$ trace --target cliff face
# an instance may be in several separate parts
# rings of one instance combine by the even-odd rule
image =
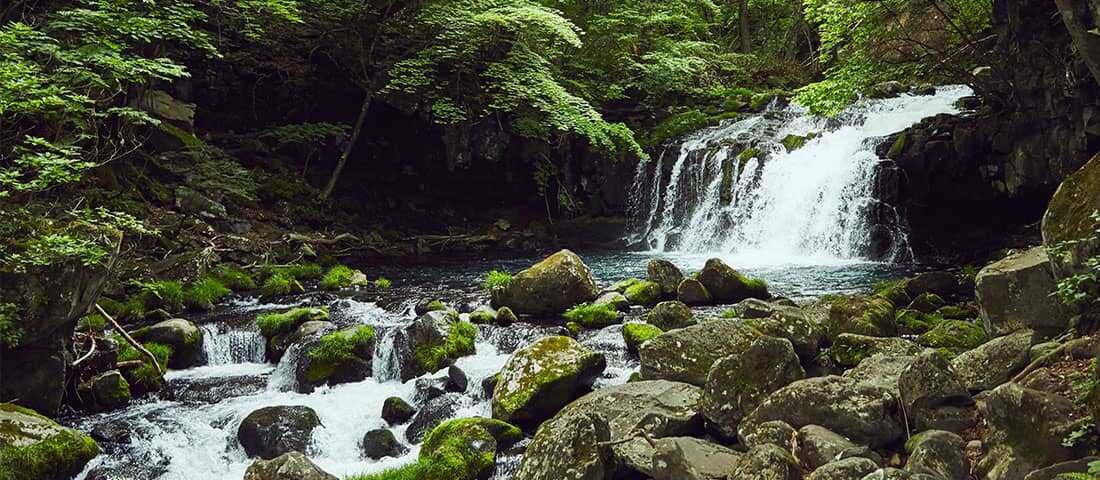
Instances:
[[[1051,195],[1062,180],[1082,166],[1100,147],[1100,88],[1088,67],[1092,57],[1072,41],[1083,35],[1093,42],[1090,32],[1072,36],[1064,21],[1084,19],[1081,14],[1063,15],[1057,6],[1045,0],[995,0],[993,29],[997,39],[990,62],[991,72],[979,77],[975,87],[979,98],[967,103],[973,109],[961,115],[935,117],[895,137],[884,145],[897,167],[882,187],[887,195],[895,195],[907,215],[918,257],[953,251],[969,251],[1007,246],[998,242],[1006,232],[1019,231],[1038,234],[1034,227]]]

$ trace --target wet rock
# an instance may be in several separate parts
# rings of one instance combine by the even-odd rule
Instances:
[[[1045,334],[1060,334],[1067,326],[1070,315],[1064,305],[1055,293],[1057,289],[1050,261],[1044,247],[1036,247],[1024,252],[1009,256],[982,269],[976,279],[976,293],[986,331],[993,336],[1006,335],[1019,330],[1030,329]]]
[[[258,460],[248,467],[244,476],[244,480],[339,480],[334,476],[322,470],[301,453],[297,452],[289,452],[276,458],[268,460]]]
[[[166,345],[173,349],[167,366],[174,369],[184,369],[197,365],[202,359],[203,332],[195,324],[187,320],[178,318],[163,321],[149,327],[141,328],[131,332],[131,336],[138,341],[145,343],[151,342]]]
[[[682,302],[689,305],[705,305],[713,303],[713,299],[707,289],[699,280],[692,278],[684,278],[677,288],[677,299]]]
[[[844,377],[826,376],[797,381],[773,393],[743,420],[738,432],[749,432],[754,430],[756,425],[773,420],[781,420],[794,427],[817,424],[842,435],[859,444],[876,448],[893,442],[901,438],[904,432],[895,396],[886,389]]]
[[[720,319],[663,334],[645,343],[639,350],[642,378],[649,380],[659,379],[683,382],[702,387],[711,368],[719,359],[744,351],[760,334],[753,329],[745,327],[738,320]]]
[[[325,335],[319,339],[310,341],[304,345],[296,367],[297,388],[300,393],[311,393],[316,386],[327,384],[332,385],[362,381],[372,375],[374,350],[377,342],[373,327],[361,325],[354,325]]]
[[[633,354],[637,354],[641,346],[650,340],[664,333],[661,329],[653,325],[646,323],[625,323],[622,328],[623,338],[629,353]]]
[[[507,307],[518,314],[550,315],[560,313],[573,306],[594,300],[599,291],[589,269],[577,255],[568,250],[562,250],[514,276],[512,281],[506,286],[495,288],[491,293],[494,308]]]
[[[305,451],[310,442],[313,430],[320,425],[320,420],[313,409],[303,406],[275,406],[258,409],[245,417],[238,429],[237,435],[240,443],[249,457],[260,457],[266,459],[272,459],[289,452],[298,452]]]
[[[492,407],[493,417],[532,430],[574,399],[584,394],[606,367],[606,360],[603,355],[590,350],[571,338],[562,336],[544,338],[514,353],[503,368],[493,394]]]
[[[814,470],[837,459],[843,453],[848,450],[858,449],[859,445],[855,444],[845,437],[818,425],[807,425],[798,430],[799,448],[797,452],[799,461],[810,471]]]
[[[408,449],[398,441],[390,430],[386,429],[376,429],[367,432],[362,439],[361,446],[364,456],[369,459],[378,460],[385,457],[392,457],[397,458],[407,453]]]
[[[336,328],[335,324],[326,320],[309,320],[302,323],[290,333],[273,336],[267,342],[267,349],[265,354],[269,360],[274,363],[278,363],[292,345],[302,343],[309,339],[320,337],[323,334]],[[327,318],[327,313],[318,308],[313,315],[314,319],[320,316]]]
[[[871,460],[865,458],[855,457],[851,457],[833,462],[819,468],[806,477],[807,480],[846,480],[863,478],[866,475],[879,469],[878,465]]]
[[[624,311],[628,310],[630,306],[630,301],[622,294],[618,292],[608,292],[597,298],[593,303],[597,305],[613,305],[617,310]]]
[[[1035,340],[1034,332],[1027,330],[994,339],[974,349],[960,355],[951,361],[951,366],[965,386],[972,392],[990,389],[1007,382],[1015,374],[1027,365],[1029,351]]]
[[[786,449],[773,444],[765,444],[753,448],[743,455],[735,468],[730,472],[729,479],[748,480],[801,480],[801,469],[796,460]]]
[[[88,462],[100,453],[100,449],[92,438],[76,430],[64,427],[32,410],[9,403],[0,403],[0,473],[6,473],[10,478],[47,479],[71,478],[81,471]]]
[[[412,406],[399,397],[389,397],[384,401],[381,416],[389,425],[395,425],[405,423],[415,415],[416,411]]]
[[[484,378],[481,383],[481,387],[485,398],[492,398],[496,385],[499,381],[499,374],[495,374]]]
[[[652,282],[656,283],[661,286],[662,293],[665,298],[673,298],[676,296],[678,287],[684,277],[680,269],[670,262],[666,260],[656,259],[651,259],[647,266],[647,279]]]
[[[498,325],[503,326],[509,326],[519,321],[517,315],[508,307],[502,307],[497,310],[497,315],[496,320]]]
[[[465,372],[461,369],[453,365],[448,368],[448,374],[446,386],[447,391],[459,393],[464,393],[467,389],[469,381]]]
[[[926,474],[945,479],[963,479],[969,476],[971,468],[970,461],[964,449],[965,445],[963,439],[954,433],[936,430],[929,430],[913,436],[906,444],[906,449],[910,455],[907,461],[905,469],[914,474]]]
[[[249,375],[240,375],[242,376],[174,379],[169,382],[168,387],[160,394],[164,399],[186,402],[217,403],[229,398],[251,395],[267,390],[268,377]]]
[[[496,324],[498,315],[497,311],[487,306],[479,306],[468,314],[468,321],[475,324]]]
[[[127,444],[131,443],[131,426],[123,421],[111,421],[97,425],[90,431],[90,436],[98,442],[106,443]]]
[[[725,480],[730,472],[740,463],[741,454],[725,447],[692,437],[673,437],[656,440],[652,472],[653,480]]]
[[[888,467],[879,469],[863,477],[861,480],[941,480],[939,479],[935,479],[917,478],[907,471],[895,468]]]
[[[654,282],[644,280],[631,282],[623,292],[624,297],[629,301],[631,305],[646,306],[653,306],[660,302],[663,297],[660,285]]]
[[[939,352],[929,351],[923,353],[903,371],[898,380],[900,397],[910,420],[916,427],[917,432],[944,426],[936,424],[945,420],[942,415],[937,415],[936,409],[946,406],[965,406],[973,403],[967,389],[958,378],[946,360]]]
[[[761,337],[756,339],[742,352],[725,357],[716,362],[710,370],[704,387],[703,414],[721,434],[728,438],[734,438],[737,434],[737,427],[741,419],[755,408],[769,394],[790,383],[804,378],[805,374],[789,341],[772,337]]]
[[[96,375],[80,384],[77,389],[78,396],[83,407],[94,412],[110,411],[128,405],[131,399],[129,384],[118,370],[111,370]]]
[[[666,301],[658,304],[645,315],[644,320],[648,323],[657,327],[665,331],[687,327],[697,323],[691,310],[685,303],[678,301]]]
[[[742,429],[739,433],[740,440],[746,447],[753,448],[763,445],[773,445],[781,447],[788,450],[798,432],[786,422],[780,421],[768,421],[754,426],[750,429]]]
[[[749,298],[770,299],[766,283],[759,280],[746,277],[717,258],[708,260],[702,270],[698,273],[697,278],[702,284],[715,302],[733,304]]]
[[[918,358],[914,355],[899,355],[877,354],[861,361],[856,367],[845,371],[843,376],[861,382],[868,383],[887,390],[892,394],[900,398],[899,380],[903,372]]]
[[[446,378],[436,377],[428,377],[424,378],[418,378],[415,382],[415,393],[414,402],[420,404],[441,396],[447,392],[446,386],[448,381]]]
[[[872,86],[870,94],[872,98],[887,98],[896,97],[907,92],[908,88],[903,83],[896,81],[887,81],[876,84]]]
[[[458,410],[459,401],[461,397],[457,394],[450,393],[430,400],[423,404],[420,409],[413,417],[405,433],[406,439],[409,443],[416,444],[422,442],[426,434],[440,424],[449,419],[454,418]]]
[[[452,310],[439,310],[429,312],[417,318],[404,332],[408,343],[408,349],[399,349],[402,381],[406,381],[424,374],[435,372],[451,363],[458,358],[476,353],[474,342],[478,332],[478,327],[467,322],[460,321],[458,315]]]
[[[744,325],[752,327],[769,336],[786,339],[791,342],[796,354],[806,363],[818,355],[823,336],[817,327],[801,308],[777,304],[770,304],[770,315],[764,318],[746,320]]]
[[[519,469],[514,476],[515,480],[560,480],[563,472],[568,472],[572,480],[605,480],[606,474],[612,467],[609,453],[599,444],[609,441],[610,437],[609,427],[606,420],[595,414],[579,412],[544,424],[524,455]]]

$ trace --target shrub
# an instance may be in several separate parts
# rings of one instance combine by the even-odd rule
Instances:
[[[134,281],[133,283],[139,290],[129,298],[127,305],[127,310],[130,315],[137,317],[143,317],[150,311],[157,309],[163,309],[171,313],[181,311],[184,306],[184,288],[182,282],[171,280],[166,281],[156,281],[150,282]]]
[[[500,270],[492,270],[486,274],[486,277],[483,282],[483,287],[488,291],[498,288],[502,288],[508,286],[513,280],[513,275],[507,272]]]
[[[564,318],[572,322],[575,322],[586,328],[593,329],[603,328],[610,325],[617,323],[619,319],[619,313],[616,307],[611,304],[598,304],[584,303],[571,308],[563,314]]]
[[[233,292],[217,279],[211,276],[207,276],[192,285],[184,294],[183,298],[186,305],[190,308],[202,310],[209,310],[213,308],[214,304]]]
[[[271,338],[278,335],[288,333],[307,321],[328,320],[328,311],[322,308],[302,307],[292,309],[282,312],[273,312],[259,315],[256,319],[257,326],[264,337]]]
[[[427,309],[428,312],[436,311],[440,311],[447,310],[446,304],[440,300],[434,300],[428,304]]]

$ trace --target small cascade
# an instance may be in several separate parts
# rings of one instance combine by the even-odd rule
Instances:
[[[299,359],[302,354],[301,348],[302,344],[296,343],[290,346],[281,358],[279,363],[271,374],[267,386],[267,391],[272,392],[291,392],[296,390],[298,386],[296,371]]]
[[[691,134],[680,143],[638,166],[632,196],[634,241],[652,251],[731,255],[739,258],[741,264],[815,264],[867,259],[900,261],[909,255],[904,220],[895,208],[881,201],[882,192],[876,190],[876,181],[882,172],[894,167],[875,153],[887,137],[936,114],[957,113],[956,100],[972,93],[967,86],[940,87],[935,95],[919,96],[905,95],[892,99],[860,101],[834,119],[817,118],[798,106],[770,107],[766,112]]]
[[[266,341],[258,331],[229,329],[223,325],[207,324],[200,327],[204,333],[203,347],[207,365],[226,365],[244,363],[265,363]]]
[[[389,327],[377,332],[378,340],[376,344],[372,361],[372,370],[374,379],[379,382],[400,381],[401,377],[400,361],[398,347],[398,340],[404,333],[404,329],[400,327]]]

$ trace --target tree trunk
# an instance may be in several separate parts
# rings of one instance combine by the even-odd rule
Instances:
[[[348,142],[343,151],[340,158],[320,196],[322,200],[327,199],[332,193],[345,165],[357,142],[360,135],[373,98],[373,92],[367,91],[360,111]]]
[[[751,53],[750,21],[749,17],[748,0],[739,0],[739,25],[740,23],[739,34],[742,53]]]

